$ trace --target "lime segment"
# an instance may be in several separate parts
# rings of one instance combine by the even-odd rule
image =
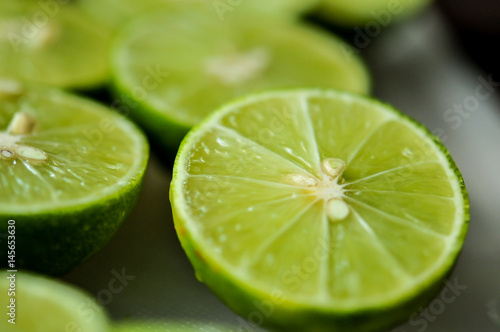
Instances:
[[[39,276],[34,275],[24,272],[10,273],[4,271],[0,273],[0,298],[2,304],[11,305],[11,299],[15,298],[14,310],[8,309],[9,312],[14,312],[15,316],[4,315],[0,321],[0,330],[4,332],[65,332],[69,331],[92,332],[104,332],[109,331],[108,321],[103,309],[94,302],[88,295],[77,289],[68,285]],[[15,325],[7,321],[14,318]],[[8,293],[15,293],[15,295],[9,296]]]
[[[273,303],[275,310],[263,324],[299,331],[342,331],[348,326],[355,330],[372,331],[386,328],[403,319],[430,298],[452,266],[461,247],[468,224],[468,199],[461,176],[444,147],[424,128],[386,105],[346,93],[315,90],[301,90],[288,92],[272,92],[251,96],[223,107],[190,133],[182,144],[176,161],[170,194],[176,226],[181,242],[201,279],[236,312],[246,316],[258,309],[255,304],[272,300],[272,294],[279,293],[281,300]]]

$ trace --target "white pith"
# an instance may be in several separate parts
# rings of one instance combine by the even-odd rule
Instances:
[[[227,54],[208,59],[205,64],[205,70],[207,74],[214,77],[224,85],[235,86],[245,83],[260,75],[270,64],[270,56],[268,51],[264,48],[256,48],[248,52],[242,53],[232,51]]]
[[[23,92],[23,88],[21,84],[17,82],[12,80],[0,79],[0,100],[4,98],[9,98],[16,97],[20,96]]]
[[[60,25],[52,21],[46,23],[39,26],[34,27],[33,33],[27,34],[23,31],[26,27],[26,23],[18,19],[13,20],[5,20],[0,23],[0,40],[4,40],[8,41],[22,39],[23,41],[20,45],[35,49],[41,49],[48,46],[57,41],[61,34],[61,29]]]
[[[308,188],[309,194],[316,196],[318,200],[323,200],[326,204],[326,213],[330,221],[334,222],[345,219],[349,213],[349,205],[343,200],[344,194],[343,189],[343,185],[339,184],[345,165],[345,161],[335,158],[326,158],[321,163],[321,168],[320,177],[318,178],[311,175],[299,174],[289,174],[285,177],[284,182],[290,184],[303,187]]]

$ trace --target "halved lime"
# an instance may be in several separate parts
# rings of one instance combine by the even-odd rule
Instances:
[[[420,11],[426,7],[432,0],[400,0],[396,1],[390,0],[322,0],[317,10],[318,14],[325,19],[339,25],[348,27],[367,24],[366,28],[371,34],[374,29],[379,29]]]
[[[168,11],[151,13],[133,22],[121,31],[112,54],[114,83],[119,96],[130,109],[132,116],[158,140],[167,146],[176,148],[187,131],[215,109],[232,98],[254,91],[279,88],[304,86],[340,89],[367,94],[369,87],[369,77],[361,60],[350,53],[350,47],[340,40],[311,27],[252,15],[240,15],[238,19],[216,20],[206,16],[207,7],[201,6],[174,6]]]
[[[105,244],[114,233],[133,207],[139,192],[148,159],[148,144],[143,134],[126,118],[95,103],[57,90],[42,87],[24,86],[15,82],[0,81],[0,233],[7,234],[9,220],[15,220],[15,255],[6,257],[7,250],[2,250],[0,266],[9,266],[8,261],[14,260],[16,266],[52,274],[61,274],[66,272]]]
[[[248,97],[223,107],[185,137],[176,160],[170,195],[177,234],[199,277],[233,310],[257,324],[280,327],[287,331],[378,331],[403,320],[431,297],[453,265],[462,245],[468,225],[468,198],[462,177],[445,148],[422,126],[386,105],[354,95],[330,91],[300,90],[287,92],[272,92]]]
[[[113,332],[228,332],[232,329],[222,326],[218,326],[208,323],[172,321],[168,322],[156,321],[124,321],[114,326]]]
[[[105,83],[109,77],[107,54],[110,36],[109,32],[98,25],[81,11],[76,9],[67,1],[63,4],[57,1],[40,1],[18,0],[16,1],[1,1],[0,6],[0,78],[7,78],[47,84],[61,88],[82,89],[94,89]]]
[[[135,0],[78,0],[77,5],[109,26],[114,27],[118,27],[121,25],[145,12],[174,5],[179,5],[184,6],[196,3],[205,5],[208,9],[206,13],[207,17],[217,20],[224,20],[228,17],[249,11],[254,12],[260,12],[275,15],[276,19],[282,17],[287,18],[299,13],[305,12],[315,7],[319,2],[319,0],[253,0],[249,1],[237,0],[216,0],[212,1],[200,0],[143,0],[139,1]]]
[[[104,332],[109,331],[108,319],[103,309],[95,303],[90,296],[75,287],[44,277],[23,272],[12,273],[1,270],[0,275],[0,299],[4,313],[0,322],[0,331],[5,332]]]

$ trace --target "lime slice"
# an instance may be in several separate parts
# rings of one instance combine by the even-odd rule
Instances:
[[[7,234],[7,220],[15,220],[15,266],[53,274],[61,274],[66,272],[105,244],[114,233],[133,207],[139,192],[148,157],[148,145],[143,134],[129,120],[95,103],[53,89],[25,86],[15,82],[0,82],[0,220],[0,233]],[[5,258],[7,251],[3,250],[0,265],[5,267],[9,259]]]
[[[143,0],[139,1],[135,0],[79,0],[76,5],[80,7],[91,16],[106,24],[110,28],[117,28],[133,17],[137,16],[144,12],[155,9],[171,2],[178,2],[175,0]]]
[[[426,7],[432,0],[397,0],[399,1],[386,0],[321,0],[321,3],[317,11],[320,16],[339,25],[347,27],[366,24],[367,31],[370,35],[374,33],[375,29],[379,29],[420,11]]]
[[[228,332],[232,330],[228,327],[211,325],[207,323],[183,322],[178,321],[174,322],[148,321],[126,321],[113,327],[113,332]]]
[[[441,281],[453,265],[462,245],[468,224],[468,198],[461,175],[444,147],[423,127],[389,107],[362,97],[331,91],[300,90],[289,92],[273,92],[248,97],[224,107],[191,132],[183,142],[176,160],[170,195],[177,234],[199,277],[233,310],[257,324],[280,327],[287,331],[374,331],[386,328],[406,318],[428,300],[441,285]]]
[[[0,77],[46,84],[61,88],[82,89],[90,89],[97,88],[108,80],[109,72],[107,61],[107,53],[110,35],[95,22],[91,20],[80,11],[68,4],[61,4],[57,1],[37,1],[20,0],[16,1],[2,1],[0,5],[0,71]]]
[[[112,27],[118,27],[127,21],[145,12],[160,8],[163,6],[168,7],[175,5],[179,5],[183,6],[190,5],[195,3],[202,4],[208,7],[207,16],[212,19],[223,20],[230,16],[250,11],[273,14],[277,17],[290,17],[296,14],[306,12],[319,4],[319,0],[275,0],[271,1],[265,0],[239,1],[217,0],[213,1],[199,0],[143,0],[139,1],[135,0],[79,0],[78,5],[93,16]]]
[[[0,276],[0,297],[3,309],[7,314],[3,314],[0,323],[0,331],[5,332],[103,332],[109,331],[108,321],[103,309],[94,302],[88,295],[73,287],[47,278],[22,272],[12,273],[1,271]]]
[[[348,52],[350,48],[339,39],[307,26],[247,15],[221,21],[207,17],[205,7],[183,6],[168,11],[152,13],[135,21],[122,30],[114,48],[112,57],[115,87],[124,103],[131,109],[131,115],[155,138],[166,146],[177,148],[180,141],[190,128],[219,106],[235,97],[251,92],[286,87],[308,87],[334,88],[367,94],[369,87],[369,78],[362,61]]]

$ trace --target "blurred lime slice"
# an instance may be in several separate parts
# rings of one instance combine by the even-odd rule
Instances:
[[[93,102],[53,89],[23,85],[15,82],[0,81],[0,220],[0,233],[7,234],[8,220],[14,220],[16,241],[15,266],[57,275],[67,272],[105,244],[115,232],[134,205],[139,193],[148,158],[148,144],[143,134],[128,119]],[[2,250],[0,266],[7,266],[7,250]]]
[[[15,310],[15,324],[7,322],[14,317],[4,314],[0,322],[0,331],[5,332],[107,332],[110,328],[104,310],[94,302],[92,298],[78,289],[54,280],[24,272],[11,273],[4,271],[0,271],[0,298],[4,312],[9,313]],[[11,298],[15,299],[12,305]]]
[[[219,20],[223,20],[231,16],[250,11],[260,13],[271,14],[278,18],[280,17],[287,18],[310,10],[319,4],[319,0],[253,0],[249,1],[217,0],[212,1],[202,0],[95,0],[79,0],[77,5],[82,7],[89,14],[112,27],[118,27],[129,20],[134,18],[145,12],[164,7],[168,8],[173,5],[188,6],[192,4],[201,4],[207,7],[207,16]]]
[[[430,0],[400,0],[396,1],[392,0],[322,0],[317,10],[318,14],[325,19],[339,25],[348,27],[355,26],[367,25],[366,29],[373,29],[373,25],[378,25],[379,28],[386,26],[405,18],[422,10],[432,1]]]
[[[177,233],[199,277],[232,309],[246,318],[286,331],[382,331],[405,319],[428,301],[443,284],[442,279],[449,273],[463,244],[469,218],[467,193],[461,175],[446,149],[422,126],[386,105],[351,94],[316,90],[301,90],[288,92],[272,92],[250,96],[223,107],[190,132],[181,145],[174,167],[170,196]]]
[[[129,106],[132,116],[158,140],[167,146],[176,148],[187,131],[215,109],[233,98],[252,92],[287,87],[310,87],[333,88],[366,94],[369,90],[369,76],[361,60],[355,56],[348,45],[339,39],[307,25],[286,23],[263,16],[247,15],[221,21],[208,17],[205,6],[179,6],[166,11],[155,12],[142,17],[125,27],[118,36],[112,54],[112,63],[115,88],[124,104]]]
[[[17,1],[1,1],[0,6],[0,78],[6,78],[41,83],[61,88],[80,89],[94,89],[104,84],[109,78],[107,55],[110,36],[108,32],[71,5],[56,1],[37,1],[19,0]]]

